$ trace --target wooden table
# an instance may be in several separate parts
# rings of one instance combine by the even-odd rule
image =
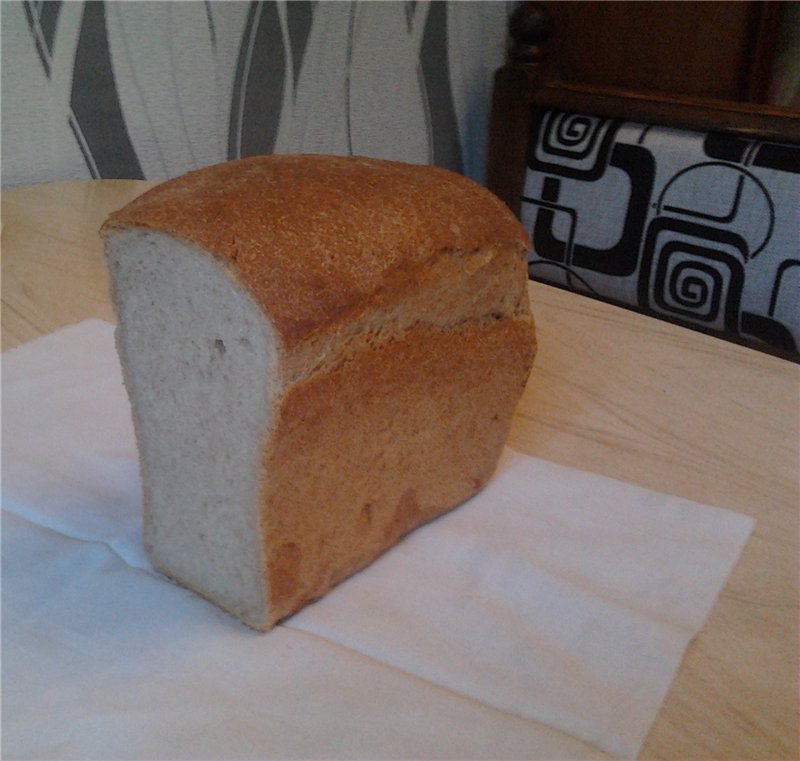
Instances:
[[[529,454],[754,516],[757,527],[701,634],[692,643],[642,752],[643,759],[798,759],[798,443],[800,368],[789,362],[541,284],[529,285],[541,346],[533,373],[513,426],[510,444]],[[90,316],[113,321],[97,230],[108,212],[126,203],[150,185],[139,181],[79,181],[5,190],[2,197],[2,342],[3,350]]]

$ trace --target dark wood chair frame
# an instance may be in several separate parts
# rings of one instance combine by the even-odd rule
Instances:
[[[675,96],[670,94],[607,88],[562,81],[549,65],[547,44],[552,28],[552,22],[545,8],[537,3],[522,3],[511,17],[510,27],[511,43],[507,63],[495,76],[487,167],[487,186],[519,216],[530,136],[531,115],[534,106],[692,130],[727,132],[747,137],[780,142],[800,143],[800,113],[787,109],[752,103]]]

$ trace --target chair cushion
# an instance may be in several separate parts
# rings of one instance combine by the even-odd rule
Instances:
[[[800,361],[800,145],[776,143],[721,133],[703,133],[536,108],[534,112],[521,212],[534,247],[528,264],[531,277],[753,346],[772,349]]]

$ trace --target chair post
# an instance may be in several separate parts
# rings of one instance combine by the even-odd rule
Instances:
[[[509,32],[512,42],[508,52],[509,63],[516,64],[540,65],[548,58],[548,51],[547,44],[552,34],[553,24],[552,16],[544,5],[538,2],[524,2],[514,11],[509,20]]]
[[[517,216],[520,210],[520,197],[529,137],[528,132],[531,102],[529,97],[537,85],[544,81],[548,58],[548,44],[553,28],[552,18],[544,5],[537,2],[525,2],[516,9],[509,20],[510,45],[508,52],[508,63],[496,72],[489,129],[489,149],[487,159],[487,187],[500,197]]]

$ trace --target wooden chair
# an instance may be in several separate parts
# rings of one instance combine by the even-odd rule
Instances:
[[[496,75],[490,130],[488,185],[522,220],[531,235],[530,277],[800,361],[800,114],[789,110],[751,104],[604,88],[560,81],[548,63],[547,46],[553,24],[543,7],[526,2],[511,17],[509,62]]]

